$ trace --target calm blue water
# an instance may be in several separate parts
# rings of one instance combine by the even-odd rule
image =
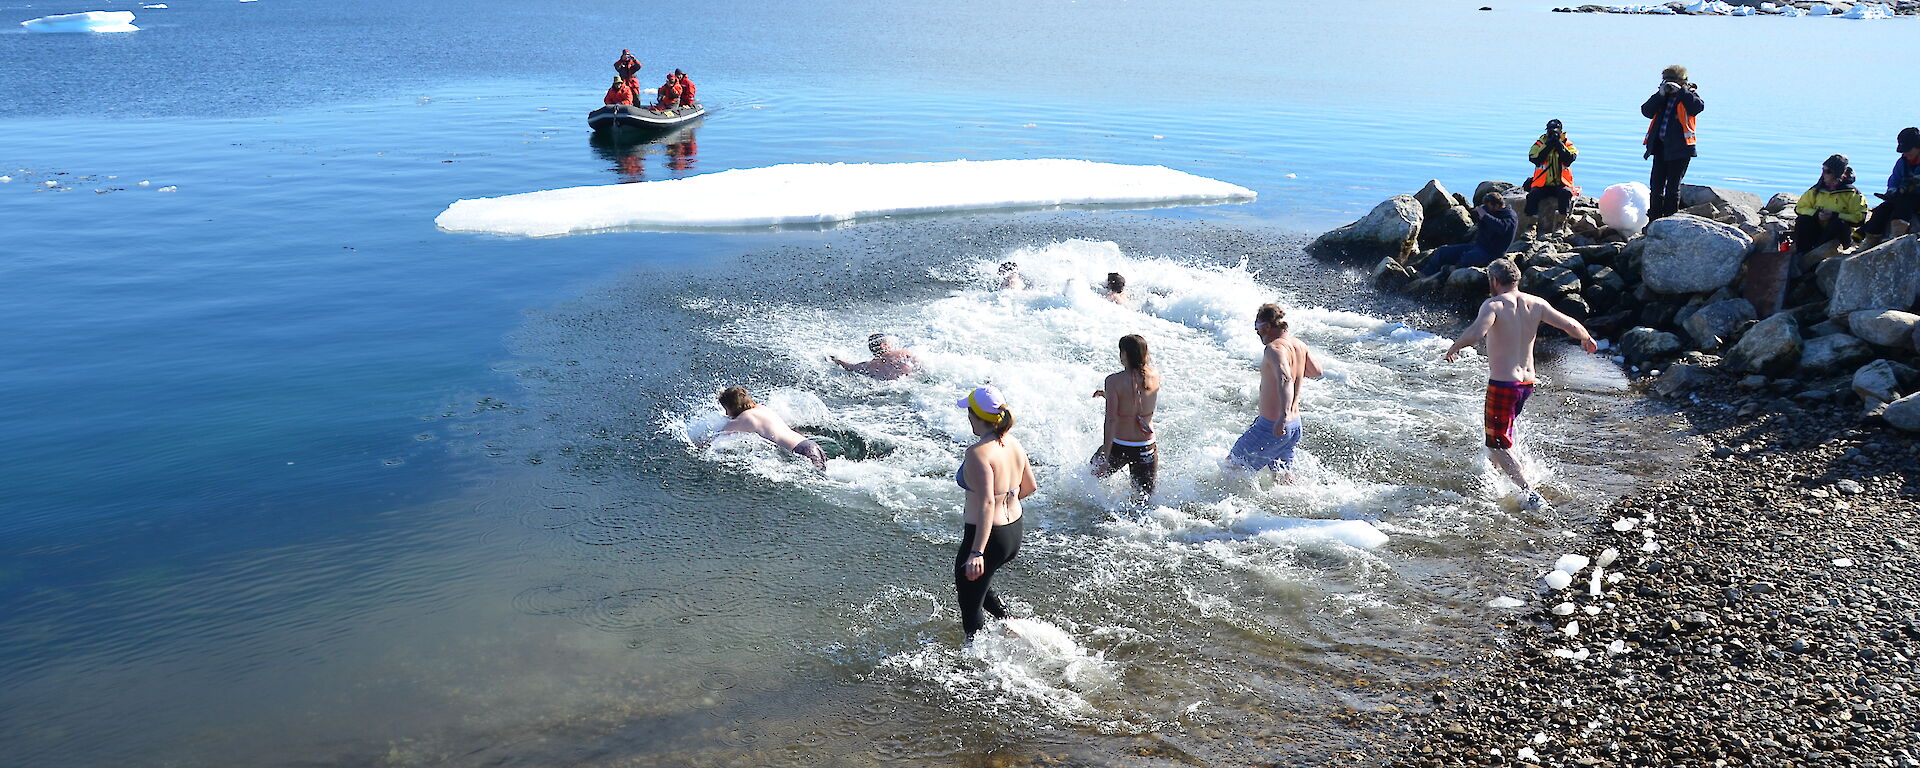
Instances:
[[[769,631],[648,644],[653,629],[579,610],[643,583],[661,594],[702,594],[700,558],[728,556],[702,524],[707,513],[765,516],[768,530],[727,534],[775,563],[730,583],[780,582],[831,536],[782,516],[828,508],[774,486],[716,487],[711,468],[621,454],[584,458],[555,402],[622,408],[621,392],[583,400],[564,369],[611,355],[577,347],[596,323],[649,342],[621,358],[660,387],[705,388],[699,365],[754,371],[741,355],[703,360],[713,329],[665,305],[702,292],[748,300],[830,267],[822,248],[854,249],[855,294],[897,303],[925,296],[882,279],[886,252],[906,248],[976,259],[1059,235],[1113,238],[1236,259],[1231,232],[1251,232],[1247,254],[1350,220],[1382,197],[1437,177],[1456,188],[1525,174],[1524,151],[1546,117],[1561,117],[1584,152],[1575,173],[1588,189],[1642,177],[1636,107],[1664,63],[1689,63],[1710,101],[1692,180],[1770,193],[1804,188],[1827,153],[1847,152],[1864,178],[1878,179],[1903,116],[1892,98],[1845,98],[1809,111],[1802,51],[1836,49],[1864,80],[1907,62],[1913,22],[1569,16],[1525,6],[1374,0],[1342,4],[1045,1],[947,6],[847,1],[776,10],[759,3],[707,3],[672,10],[596,1],[556,8],[510,3],[177,0],[169,10],[138,10],[140,33],[97,37],[0,32],[0,253],[0,422],[7,426],[0,480],[0,750],[27,764],[426,762],[661,761],[865,761],[903,704],[846,689],[891,685],[859,663],[791,653],[744,687],[728,677]],[[1255,204],[1133,213],[984,216],[953,224],[737,235],[624,234],[523,241],[440,234],[431,220],[451,200],[563,186],[661,179],[776,163],[1017,158],[1025,156],[1162,164],[1257,189]],[[591,146],[582,122],[621,46],[635,48],[649,83],[674,66],[693,73],[713,114],[675,143],[614,152]],[[989,743],[1043,751],[1096,740],[1091,755],[1117,754],[1179,707],[1167,700],[1039,736],[1025,719],[985,735]],[[634,520],[704,545],[602,548],[544,530],[586,509],[668,510]],[[1412,668],[1429,654],[1407,622],[1328,618],[1318,649],[1368,636]],[[929,761],[981,749],[976,733],[928,725],[881,754]],[[813,621],[812,593],[754,597],[754,622]],[[1352,670],[1326,659],[1263,685],[1305,691]],[[0,23],[102,6],[0,3]],[[1227,698],[1326,702],[1249,683]],[[878,555],[874,567],[919,568],[923,552]],[[639,286],[661,290],[659,307],[625,305]],[[859,729],[842,726],[874,701],[891,702]],[[1332,272],[1295,274],[1281,283],[1305,290]],[[762,719],[785,724],[751,739],[739,729]],[[1246,757],[1189,746],[1203,763]],[[566,747],[512,747],[544,732]],[[698,715],[664,705],[706,697]]]

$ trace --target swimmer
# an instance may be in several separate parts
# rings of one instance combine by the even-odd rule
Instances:
[[[1490,369],[1483,410],[1485,442],[1493,461],[1517,485],[1527,509],[1537,508],[1545,502],[1526,479],[1512,452],[1515,421],[1536,384],[1533,349],[1539,325],[1545,322],[1577,339],[1587,353],[1597,352],[1597,345],[1583,324],[1553,308],[1547,301],[1519,290],[1520,270],[1512,260],[1500,257],[1488,265],[1491,297],[1483,302],[1475,320],[1449,348],[1444,359],[1451,363],[1459,351],[1484,339]]]
[[[1256,313],[1254,328],[1263,345],[1258,416],[1230,450],[1228,461],[1230,466],[1252,470],[1270,469],[1283,474],[1282,479],[1291,483],[1295,450],[1302,437],[1300,397],[1304,378],[1321,378],[1323,370],[1311,355],[1306,345],[1290,334],[1284,311],[1278,304],[1261,305]]]
[[[998,269],[999,283],[999,290],[1020,290],[1025,288],[1025,283],[1019,271],[1018,263],[1012,261],[1008,261],[999,265]]]
[[[965,634],[970,639],[985,623],[983,611],[1003,620],[1007,615],[1003,602],[990,588],[992,578],[1003,565],[1017,557],[1023,535],[1021,499],[1029,497],[1038,489],[1026,452],[1017,439],[1009,436],[1015,419],[1002,394],[993,386],[982,386],[955,404],[968,412],[968,421],[977,441],[966,450],[954,481],[966,491],[963,534],[954,564],[955,585]]]
[[[718,400],[729,419],[720,432],[756,434],[785,449],[808,459],[816,469],[824,471],[826,467],[824,453],[818,444],[792,429],[777,413],[757,403],[743,386],[731,386],[719,393]]]
[[[1125,293],[1126,283],[1124,276],[1116,272],[1110,272],[1107,277],[1105,285],[1108,292],[1106,298],[1116,304],[1127,307],[1128,299]]]
[[[833,355],[829,358],[846,370],[862,374],[878,380],[888,381],[900,379],[915,373],[919,366],[918,358],[909,350],[899,347],[895,339],[884,333],[873,333],[868,340],[868,347],[873,356],[871,360],[852,363]]]
[[[1119,354],[1124,370],[1107,376],[1103,388],[1095,391],[1093,397],[1106,399],[1103,440],[1090,461],[1093,473],[1098,478],[1110,477],[1123,467],[1129,471],[1138,498],[1144,500],[1153,493],[1157,476],[1157,455],[1152,423],[1162,379],[1150,360],[1147,341],[1138,334],[1123,336],[1119,341]]]

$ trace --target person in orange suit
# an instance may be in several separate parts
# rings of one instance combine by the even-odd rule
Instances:
[[[602,102],[607,105],[632,105],[634,101],[634,92],[621,77],[615,77]]]

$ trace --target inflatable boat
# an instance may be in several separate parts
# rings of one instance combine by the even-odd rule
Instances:
[[[627,105],[608,105],[591,111],[586,121],[595,133],[630,132],[653,132],[667,130],[687,124],[705,115],[704,107],[696,103],[691,106],[666,109],[656,109]]]

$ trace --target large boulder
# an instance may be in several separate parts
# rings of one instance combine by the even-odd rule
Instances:
[[[1521,284],[1526,292],[1551,299],[1554,295],[1578,293],[1581,286],[1578,274],[1564,267],[1553,266],[1539,267],[1524,268]]]
[[[1798,196],[1790,193],[1777,193],[1767,200],[1761,210],[1766,213],[1777,214],[1797,206]]]
[[[1908,395],[1891,402],[1883,412],[1883,416],[1889,424],[1904,431],[1915,432],[1920,432],[1920,393]]]
[[[1790,313],[1780,313],[1761,321],[1752,327],[1723,357],[1723,363],[1729,370],[1744,373],[1757,373],[1776,376],[1792,371],[1799,363],[1803,345],[1798,329],[1798,324]]]
[[[1861,310],[1849,314],[1846,318],[1847,325],[1854,335],[1872,344],[1893,349],[1906,349],[1914,337],[1916,327],[1920,327],[1920,315],[1896,310]]]
[[[1429,248],[1465,242],[1471,238],[1474,225],[1468,210],[1459,203],[1455,196],[1436,180],[1430,180],[1414,197],[1421,205],[1423,218],[1417,241],[1422,248]]]
[[[1843,333],[1838,333],[1806,340],[1803,344],[1799,365],[1800,369],[1812,376],[1821,376],[1849,369],[1873,358],[1875,353],[1871,347],[1854,336]]]
[[[1683,345],[1677,335],[1644,326],[1640,326],[1631,329],[1621,336],[1618,346],[1622,355],[1628,362],[1637,364],[1667,359],[1679,353]]]
[[[1399,291],[1420,276],[1413,269],[1400,262],[1396,257],[1388,256],[1381,258],[1372,271],[1370,278],[1373,284],[1385,291]]]
[[[1483,267],[1465,267],[1452,270],[1447,276],[1444,290],[1447,294],[1459,296],[1486,296],[1491,292],[1488,280],[1488,270]]]
[[[1920,237],[1907,235],[1845,258],[1840,261],[1829,297],[1828,314],[1835,317],[1865,309],[1908,310],[1920,296]]]
[[[1642,282],[1655,292],[1666,294],[1682,294],[1712,291],[1727,285],[1735,278],[1752,245],[1752,240],[1737,227],[1686,214],[1677,214],[1657,220],[1648,226],[1644,249],[1639,260]]]
[[[1860,367],[1852,378],[1852,390],[1869,404],[1891,402],[1900,398],[1902,392],[1912,392],[1916,379],[1920,379],[1920,372],[1912,368],[1889,360],[1879,359]]]
[[[1709,382],[1714,377],[1700,366],[1684,363],[1670,366],[1651,387],[1660,395],[1666,397],[1670,397],[1690,391]]]
[[[1693,313],[1684,323],[1684,327],[1698,349],[1709,351],[1716,349],[1731,339],[1746,324],[1757,319],[1756,310],[1750,302],[1743,298],[1734,298],[1710,304]]]
[[[1514,183],[1503,181],[1483,181],[1477,185],[1470,201],[1473,206],[1482,204],[1487,193],[1492,192],[1504,195],[1507,192],[1516,188]]]
[[[1423,211],[1418,201],[1412,195],[1397,195],[1380,203],[1358,221],[1323,234],[1310,244],[1310,249],[1318,252],[1367,259],[1389,256],[1402,261],[1413,252],[1423,220]]]
[[[1767,203],[1756,195],[1751,193],[1723,188],[1683,184],[1681,188],[1681,207],[1689,207],[1705,204],[1720,204],[1741,206],[1753,211],[1761,211]]]

